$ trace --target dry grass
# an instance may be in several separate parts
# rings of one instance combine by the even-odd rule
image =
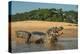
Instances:
[[[35,31],[40,31],[45,32],[50,28],[54,26],[58,26],[56,27],[60,26],[63,26],[64,28],[63,32],[65,33],[60,37],[65,37],[65,38],[69,37],[70,38],[77,37],[77,29],[78,29],[76,25],[75,27],[76,24],[69,23],[61,22],[54,22],[40,21],[20,21],[18,22],[11,22],[11,34],[12,40],[16,40],[16,42],[23,42],[24,39],[16,38],[16,36],[15,31],[19,30],[30,31],[30,32]]]

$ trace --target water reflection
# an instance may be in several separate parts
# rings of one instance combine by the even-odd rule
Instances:
[[[45,47],[49,50],[63,50],[64,48],[63,44],[55,43],[57,44],[49,44],[45,46],[43,47]]]
[[[71,40],[60,40],[62,41],[58,40],[60,41],[58,42],[54,45],[50,45],[49,43],[50,46],[48,48],[43,45],[45,44],[22,44],[16,45],[16,47],[12,49],[12,52],[28,52],[41,51],[45,51],[56,50],[60,50],[73,49],[77,49],[78,47],[78,40],[76,38],[75,40],[73,39]],[[15,45],[14,43],[13,45]]]

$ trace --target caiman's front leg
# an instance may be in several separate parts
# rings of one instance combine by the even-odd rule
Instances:
[[[57,37],[62,35],[64,33],[62,32],[57,32],[56,35]]]

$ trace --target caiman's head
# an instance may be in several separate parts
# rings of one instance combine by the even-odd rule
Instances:
[[[53,27],[49,29],[48,29],[47,33],[50,38],[51,36],[54,37],[61,36],[63,33],[63,31],[61,30],[65,29],[61,26],[59,27]]]

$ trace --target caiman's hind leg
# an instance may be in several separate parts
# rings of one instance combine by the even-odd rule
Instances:
[[[25,43],[30,43],[31,33],[27,31],[16,31],[17,38],[21,38],[25,39]]]
[[[27,34],[27,39],[25,36],[25,43],[29,43],[28,44],[30,43],[31,33],[29,32],[25,33]]]

